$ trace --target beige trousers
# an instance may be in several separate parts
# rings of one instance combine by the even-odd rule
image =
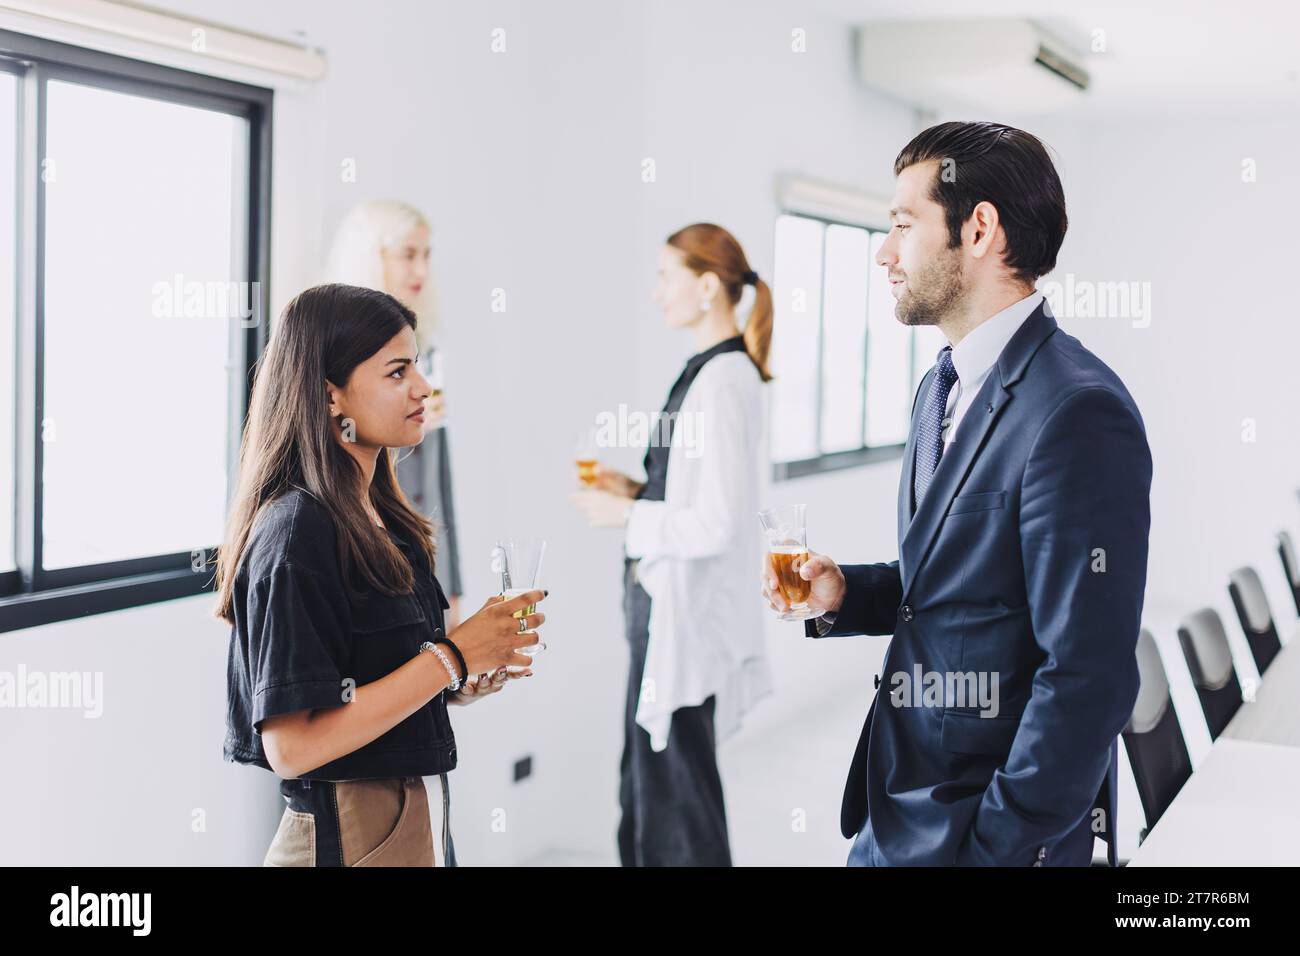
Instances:
[[[262,865],[267,866],[308,866],[329,865],[325,860],[345,866],[431,867],[436,865],[428,797],[422,776],[379,779],[313,782],[314,787],[332,788],[330,799],[320,798],[324,809],[314,812],[299,811],[287,806]]]

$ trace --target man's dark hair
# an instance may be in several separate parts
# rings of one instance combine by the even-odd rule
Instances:
[[[898,155],[893,169],[896,176],[911,165],[935,159],[939,164],[929,196],[943,207],[949,234],[949,248],[959,246],[962,226],[980,201],[987,201],[997,208],[1006,239],[1005,262],[1019,280],[1030,283],[1053,270],[1068,224],[1063,189],[1056,170],[1042,142],[1033,135],[1013,127],[989,122],[946,122],[921,131]]]

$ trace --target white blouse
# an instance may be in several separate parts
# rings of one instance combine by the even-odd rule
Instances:
[[[763,555],[757,512],[763,436],[762,383],[756,368],[746,352],[727,352],[708,360],[689,387],[672,434],[664,501],[637,499],[632,506],[626,531],[627,556],[640,559],[636,576],[652,599],[645,667],[635,722],[650,734],[652,750],[661,751],[667,746],[672,713],[681,707],[697,705],[716,694],[715,735],[720,742],[738,730],[744,714],[772,690],[758,577]]]

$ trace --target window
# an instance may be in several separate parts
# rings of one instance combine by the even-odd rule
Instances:
[[[938,330],[909,328],[898,323],[885,270],[874,263],[887,232],[805,215],[783,214],[776,222],[773,354],[773,406],[771,448],[775,478],[781,479],[854,465],[899,453],[908,436],[913,395],[943,343]]]
[[[15,525],[14,447],[15,397],[12,387],[0,385],[0,479],[0,576],[13,580],[16,570],[14,541]],[[10,137],[17,127],[19,82],[16,75],[5,70],[0,60],[0,223],[16,223],[17,178],[16,171],[17,149]],[[16,340],[15,297],[16,261],[14,228],[0,229],[0,369],[5,370],[0,381],[13,380]]]
[[[0,470],[0,632],[197,593],[212,586],[214,552],[221,535],[254,359],[265,341],[270,91],[0,31],[0,220],[18,225],[0,240],[0,361],[8,371],[0,398],[0,439],[8,450]]]

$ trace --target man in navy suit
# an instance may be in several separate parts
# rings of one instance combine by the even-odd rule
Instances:
[[[953,122],[926,129],[896,159],[891,231],[876,259],[888,272],[899,321],[907,325],[937,325],[949,342],[917,390],[902,468],[898,505],[899,561],[842,566],[813,553],[799,572],[812,583],[807,636],[892,634],[874,699],[852,761],[842,805],[841,831],[854,839],[849,865],[1089,865],[1098,835],[1115,863],[1117,736],[1131,715],[1139,686],[1136,657],[1147,565],[1152,463],[1140,413],[1121,380],[1074,337],[1060,329],[1033,283],[1052,270],[1068,224],[1062,187],[1046,149],[1029,133],[997,124]],[[769,571],[762,588],[773,608],[788,609]]]

